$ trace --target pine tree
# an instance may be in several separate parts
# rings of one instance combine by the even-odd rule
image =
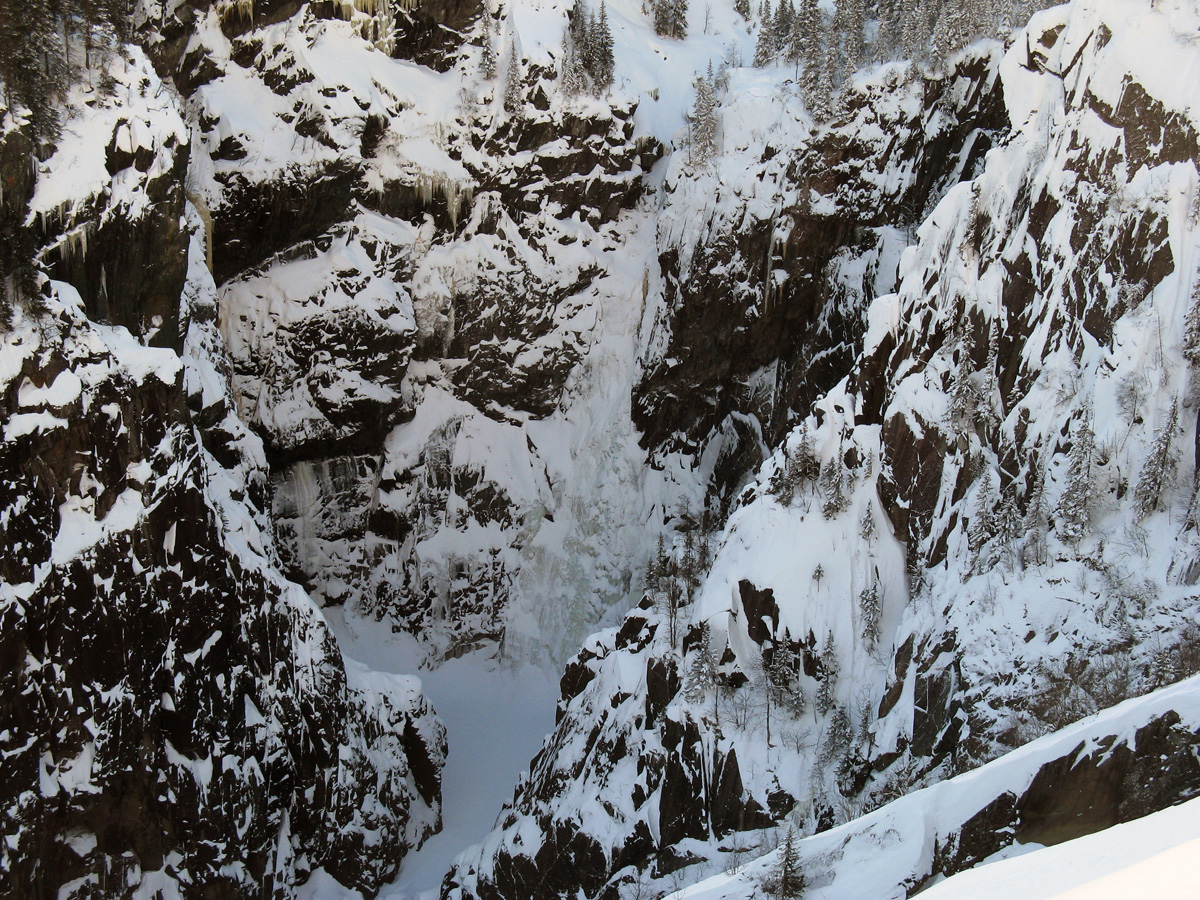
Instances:
[[[984,422],[993,427],[999,424],[1000,417],[997,411],[1002,403],[997,376],[999,343],[999,325],[997,320],[993,319],[989,328],[988,351],[983,372],[983,379],[979,397],[979,413]]]
[[[749,0],[735,0],[734,7],[736,12],[745,20],[749,20],[751,15]]]
[[[970,333],[961,333],[959,340],[959,354],[950,388],[949,424],[957,432],[965,432],[972,428],[977,417],[980,404],[980,397],[971,380],[973,370],[972,359],[974,343]]]
[[[771,38],[771,56],[776,58],[783,49],[786,39],[790,35],[793,21],[795,17],[795,11],[791,0],[781,0],[776,7],[770,30]]]
[[[701,622],[697,643],[693,650],[685,685],[685,697],[692,703],[701,703],[709,692],[714,690],[717,684],[717,669],[716,660],[711,648],[710,639],[710,630],[707,622]]]
[[[816,696],[816,709],[822,715],[827,713],[834,705],[834,691],[839,673],[839,666],[831,630],[827,635],[821,652],[820,665],[823,677],[819,680]]]
[[[771,871],[766,887],[771,896],[779,900],[796,900],[803,895],[805,880],[800,869],[799,854],[793,829],[789,826],[783,842],[780,846],[777,860]]]
[[[699,555],[697,547],[696,527],[689,527],[685,533],[683,557],[681,569],[681,574],[689,603],[699,585],[701,574],[699,563]]]
[[[682,40],[687,34],[687,13],[688,7],[687,0],[654,0],[653,10],[654,16],[654,26],[657,34]]]
[[[799,716],[805,710],[806,700],[797,674],[798,659],[784,641],[775,647],[772,657],[769,673],[770,682],[775,694],[775,703],[778,708],[793,717]]]
[[[1010,484],[1002,493],[995,517],[995,529],[997,541],[1007,556],[1008,565],[1010,569],[1014,567],[1016,561],[1015,544],[1021,533],[1021,518],[1018,507],[1014,484]]]
[[[1048,517],[1045,498],[1045,481],[1044,472],[1039,469],[1036,475],[1033,488],[1028,500],[1023,526],[1025,538],[1022,550],[1023,561],[1027,565],[1040,565],[1046,562],[1046,537],[1048,526]]]
[[[657,536],[655,553],[648,562],[647,571],[647,587],[657,591],[661,589],[661,581],[665,577],[667,569],[667,560],[664,537],[661,532]]]
[[[29,110],[33,135],[37,138],[54,138],[58,132],[57,102],[69,84],[71,73],[60,32],[60,11],[57,4],[46,0],[31,0],[18,4],[13,0],[1,0],[0,5],[0,80],[7,105],[15,114],[23,107]]]
[[[869,646],[873,647],[877,644],[880,637],[880,598],[878,581],[873,579],[868,586],[861,591],[859,597],[859,608],[864,636]]]
[[[521,72],[517,55],[515,42],[511,49],[507,71],[505,92],[503,104],[505,111],[512,115],[516,115],[523,107],[522,97]]]
[[[995,536],[996,524],[995,512],[998,500],[992,473],[988,471],[983,474],[980,485],[976,493],[974,508],[968,532],[968,546],[972,553],[978,555],[982,548]]]
[[[1200,280],[1192,288],[1190,300],[1190,305],[1185,318],[1185,325],[1182,345],[1184,358],[1193,365],[1200,364]],[[1200,198],[1200,192],[1196,195]]]
[[[819,753],[819,761],[822,766],[828,766],[835,762],[840,762],[845,758],[853,740],[853,729],[848,712],[844,706],[838,704],[833,709],[823,743]]]
[[[774,58],[776,46],[773,22],[769,14],[769,3],[765,3],[767,12],[761,21],[760,28],[756,43],[753,65],[760,68],[767,66]]]
[[[602,0],[599,17],[596,21],[590,37],[593,48],[593,64],[591,74],[598,92],[605,92],[611,87],[614,75],[613,41],[607,15],[605,0]]]
[[[1060,521],[1059,536],[1065,543],[1076,544],[1085,537],[1090,524],[1091,508],[1094,488],[1092,482],[1092,462],[1094,454],[1094,436],[1089,422],[1090,414],[1086,409],[1082,415],[1072,444],[1066,486],[1060,498],[1058,512]]]
[[[771,715],[778,695],[771,676],[771,668],[767,658],[768,646],[764,645],[760,650],[760,655],[756,665],[758,678],[757,682],[761,690],[761,694],[765,716],[766,739],[767,747],[771,747]]]
[[[670,0],[673,10],[672,17],[674,25],[673,37],[681,40],[687,37],[687,28],[688,0]]]
[[[561,47],[562,53],[562,68],[561,89],[567,96],[574,96],[584,91],[587,83],[586,72],[580,59],[574,44],[567,29],[563,35]]]
[[[716,133],[717,127],[716,104],[711,77],[711,63],[709,76],[701,76],[695,80],[696,97],[689,117],[691,124],[691,158],[694,163],[702,164],[712,157],[716,148]]]
[[[868,504],[864,510],[863,516],[860,520],[860,536],[865,542],[869,543],[873,540],[875,533],[875,525],[871,506]]]
[[[1156,432],[1152,445],[1143,465],[1134,493],[1134,503],[1135,521],[1141,521],[1157,508],[1166,481],[1172,469],[1172,444],[1178,421],[1178,408],[1174,399],[1170,406],[1167,421],[1163,427]]]
[[[821,468],[820,487],[823,495],[822,514],[827,519],[831,519],[848,507],[848,501],[845,495],[844,486],[845,477],[841,461],[836,457],[829,461]]]
[[[837,61],[837,67],[839,74],[839,82],[845,76],[857,70],[860,66],[863,54],[863,32],[865,25],[865,12],[862,0],[838,0],[833,23],[833,34],[840,43],[841,53]]]
[[[485,8],[483,16],[484,27],[483,32],[483,41],[479,65],[480,75],[486,80],[492,80],[496,74],[496,57],[493,42],[493,35],[491,14]]]

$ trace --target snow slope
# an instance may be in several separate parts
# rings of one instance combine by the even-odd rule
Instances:
[[[1195,884],[1194,861],[1200,849],[1200,800],[1192,800],[1094,835],[961,872],[924,892],[932,900],[1000,900],[1016,893],[1031,900],[1115,900],[1146,895],[1177,900],[1200,897],[1200,888]]]
[[[1032,897],[1107,896],[1092,892],[1115,887],[1107,878],[1131,878],[1149,857],[1167,851],[1174,862],[1196,838],[1195,766],[1191,788],[1171,802],[1190,801],[1092,834],[1103,823],[1096,818],[1082,820],[1083,836],[1043,850],[1031,842],[1016,844],[1035,822],[1034,803],[1028,802],[1032,788],[1059,759],[1069,767],[1087,767],[1148,736],[1146,725],[1163,716],[1178,725],[1193,746],[1197,738],[1199,682],[1193,678],[1144,697],[1132,700],[1029,744],[971,772],[915,792],[837,828],[796,841],[800,869],[806,877],[806,898],[860,897],[902,898],[927,883],[929,896],[939,898],[1005,896],[1027,884]],[[731,900],[756,896],[777,865],[782,850],[777,849],[738,869],[709,879],[670,896],[695,900]],[[958,861],[945,880],[937,876],[955,852],[994,829],[975,851],[982,855]],[[1072,804],[1068,787],[1040,808],[1042,816]],[[1162,872],[1164,886],[1178,884],[1174,865]],[[957,874],[963,863],[980,866]],[[1087,884],[1093,878],[1102,879],[1098,885]]]
[[[443,772],[442,829],[406,858],[396,882],[383,888],[379,896],[388,900],[426,900],[437,895],[443,877],[455,855],[483,837],[492,826],[498,812],[511,795],[511,789],[553,725],[557,686],[542,669],[529,664],[505,667],[476,653],[421,673],[422,688],[446,728],[449,750]],[[330,610],[329,618],[344,654],[378,672],[416,672],[426,652],[408,633],[393,634]]]

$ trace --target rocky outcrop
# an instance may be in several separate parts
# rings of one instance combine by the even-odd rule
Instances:
[[[1104,712],[1101,716],[1049,735],[974,771],[891,802],[836,829],[792,841],[792,848],[807,885],[834,893],[853,892],[866,883],[882,893],[913,897],[936,882],[1002,855],[1014,855],[1071,840],[1156,813],[1176,822],[1188,822],[1188,811],[1169,808],[1192,800],[1200,788],[1194,754],[1198,737],[1195,716],[1195,679]],[[756,897],[781,856],[781,849],[690,889],[703,895],[718,884],[722,897]],[[1145,834],[1162,825],[1151,820]]]
[[[73,91],[79,104],[90,104],[91,115],[85,120],[96,125],[95,133],[82,127],[83,115],[68,119],[53,154],[41,166],[42,172],[80,167],[79,188],[58,193],[52,180],[41,177],[28,205],[39,263],[51,277],[71,283],[82,297],[89,316],[96,321],[123,326],[155,346],[181,348],[183,332],[178,316],[178,300],[186,278],[188,236],[181,226],[184,212],[184,178],[189,160],[187,133],[181,117],[141,53],[113,63],[115,82],[108,97],[92,87],[77,86]],[[105,143],[102,166],[94,165],[96,133]]]
[[[201,215],[183,199],[188,140],[179,112],[139,51],[130,48],[128,60],[112,61],[118,84],[71,109],[52,153],[21,191],[16,167],[0,221],[12,224],[31,212],[30,249],[58,280],[18,299],[0,334],[0,536],[8,549],[0,563],[0,684],[8,701],[0,712],[1,893],[15,897],[134,897],[155,891],[197,897],[291,896],[317,867],[369,895],[395,874],[405,854],[439,826],[444,734],[414,679],[379,675],[344,661],[319,609],[302,589],[281,574],[270,515],[269,475],[262,443],[237,416]],[[97,134],[110,136],[98,166],[91,143]],[[402,335],[412,334],[392,309],[389,320]],[[4,144],[20,148],[17,131]]]
[[[634,397],[652,446],[694,457],[702,478],[721,471],[720,458],[748,459],[738,444],[766,446],[786,383],[749,346],[769,345],[785,314],[769,307],[792,281],[843,299],[860,324],[861,352],[829,325],[834,307],[810,307],[815,379],[830,378],[785,438],[747,486],[725,493],[731,509],[711,570],[696,588],[685,573],[696,549],[674,548],[680,564],[620,630],[598,634],[568,670],[557,730],[514,798],[513,815],[449,875],[444,897],[520,896],[507,873],[541,858],[524,835],[569,823],[606,847],[608,880],[578,885],[589,896],[605,896],[676,866],[666,833],[698,857],[730,863],[754,841],[733,822],[784,821],[806,830],[826,830],[888,800],[974,767],[1083,717],[1198,671],[1194,593],[1184,581],[1197,539],[1191,512],[1195,482],[1191,456],[1170,449],[1193,446],[1189,396],[1195,335],[1183,327],[1194,297],[1196,179],[1188,101],[1113,26],[1125,13],[1101,0],[1040,13],[1004,57],[905,95],[915,81],[857,87],[867,97],[909,96],[893,110],[886,101],[857,110],[863,117],[903,110],[900,140],[861,125],[847,132],[878,143],[881,170],[857,169],[821,129],[801,148],[787,182],[769,159],[751,173],[793,186],[805,160],[823,159],[804,188],[809,216],[836,215],[835,197],[862,200],[870,252],[843,253],[818,272],[800,273],[816,251],[806,238],[775,280],[747,276],[756,265],[743,236],[780,248],[804,228],[771,215],[799,204],[762,199],[748,183],[701,202],[700,192],[726,189],[698,170],[668,178],[668,188],[698,195],[659,220],[668,295],[684,299],[660,308],[646,384],[661,378],[662,431],[644,392]],[[997,851],[1015,826],[1053,840],[1189,797],[1195,774],[1183,761],[1195,736],[1168,719],[1146,725],[1146,746],[1161,746],[1173,787],[1139,805],[1132,779],[1163,762],[1154,755],[1076,752],[980,815],[960,838],[936,838],[947,872]],[[1146,12],[1160,52],[1191,64],[1195,49],[1172,11]],[[943,194],[906,240],[908,190]],[[922,129],[936,121],[947,141],[936,158],[913,164]],[[1146,113],[1145,125],[1112,113],[1130,102]],[[696,304],[670,274],[693,272]],[[842,360],[822,375],[823,353]],[[937,95],[934,109],[908,101]],[[914,870],[911,890],[932,873]]]
[[[3,891],[7,896],[132,896],[141,889],[173,887],[184,895],[260,896],[263,890],[284,896],[318,866],[369,893],[397,870],[401,857],[437,825],[444,738],[414,682],[347,671],[323,619],[306,595],[273,571],[253,503],[264,495],[263,473],[251,456],[230,472],[202,448],[182,389],[180,357],[134,343],[128,334],[90,323],[65,284],[38,325],[20,316],[5,343],[18,365],[6,372],[2,491],[4,558],[0,679],[10,700],[2,717],[5,827]]]
[[[731,153],[744,155],[747,172],[735,185],[714,184],[705,165],[680,175],[672,188],[682,209],[696,191],[716,190],[714,214],[698,234],[668,212],[660,229],[660,262],[666,282],[665,346],[635,390],[634,414],[645,444],[657,454],[680,450],[698,455],[707,445],[720,446],[725,465],[718,469],[716,489],[727,506],[736,487],[816,399],[840,380],[859,351],[870,300],[895,286],[898,230],[912,229],[954,182],[971,177],[1008,122],[996,69],[999,50],[992,46],[961,58],[949,72],[930,77],[896,65],[881,78],[847,89],[831,118],[806,133],[785,117],[764,146],[736,146]]]
[[[214,268],[221,283],[221,328],[230,352],[238,412],[266,441],[285,567],[324,602],[339,603],[428,636],[438,655],[502,641],[514,581],[543,521],[553,522],[555,499],[543,453],[524,425],[558,415],[568,382],[593,340],[595,281],[606,272],[597,234],[641,197],[644,177],[662,149],[635,133],[633,105],[572,104],[560,96],[554,70],[532,62],[521,69],[525,103],[516,114],[503,113],[486,83],[454,122],[426,120],[419,107],[409,111],[407,70],[379,67],[371,89],[324,66],[296,35],[324,27],[305,20],[296,29],[250,29],[230,44],[227,65],[218,47],[208,49],[225,75],[196,89],[204,112],[200,140],[214,166],[205,190],[215,227]],[[225,114],[234,84],[263,95],[264,114],[255,122]],[[295,207],[289,189],[330,207],[323,213],[283,216],[262,198],[281,189],[280,202]],[[284,166],[270,160],[274,140],[295,131],[304,150]],[[313,188],[334,166],[339,189]],[[306,137],[297,104],[315,121]],[[321,233],[297,244],[303,228]]]

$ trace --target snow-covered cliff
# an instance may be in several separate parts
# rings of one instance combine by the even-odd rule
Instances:
[[[499,828],[449,876],[445,896],[550,896],[578,886],[590,897],[646,889],[644,869],[668,886],[745,855],[755,830],[789,819],[808,831],[843,822],[893,796],[973,767],[1077,718],[1195,671],[1195,422],[1187,313],[1195,303],[1197,140],[1189,83],[1164,74],[1196,71],[1193,13],[1185,6],[1076,3],[1037,15],[998,64],[983,52],[970,98],[997,76],[1010,125],[974,171],[953,159],[945,168],[970,176],[937,202],[900,258],[892,292],[870,252],[858,258],[854,285],[876,281],[859,355],[844,377],[822,393],[739,497],[692,602],[686,533],[677,541],[680,560],[622,625],[591,638],[564,674],[560,721]],[[730,405],[754,435],[764,433],[779,376],[769,368],[748,408],[727,397],[700,404],[700,436]],[[902,190],[913,163],[893,156],[895,128],[883,128],[881,163],[862,167],[883,185]],[[705,297],[675,305],[671,341],[705,315]],[[863,93],[916,97],[886,69]],[[800,185],[823,176],[803,148],[787,175]],[[731,267],[697,266],[709,286]],[[690,250],[700,261],[722,238],[718,236]],[[695,367],[680,353],[663,370]],[[716,289],[723,303],[739,291]]]
[[[1085,0],[1039,14],[1006,42],[979,42],[935,70],[892,62],[854,75],[829,114],[814,122],[791,66],[744,67],[762,24],[722,1],[692,8],[687,40],[660,37],[636,0],[606,3],[616,80],[602,96],[567,89],[567,2],[260,3],[140,5],[133,39],[61,99],[62,132],[39,145],[20,109],[5,111],[0,142],[4,255],[2,510],[3,719],[6,889],[78,897],[167,891],[289,896],[312,871],[371,895],[439,822],[443,732],[414,678],[377,673],[341,655],[330,626],[376,653],[404,631],[405,664],[435,666],[462,655],[562,669],[558,723],[489,838],[460,857],[442,887],[447,898],[611,897],[671,889],[765,850],[782,822],[817,831],[996,757],[1092,712],[1175,681],[1197,669],[1195,567],[1197,164],[1195,11],[1172,0]],[[700,75],[721,99],[711,147],[690,110]],[[1192,783],[1169,766],[1160,792],[1139,811],[1182,798]],[[35,292],[9,290],[36,260]],[[1167,743],[1185,757],[1190,718]]]

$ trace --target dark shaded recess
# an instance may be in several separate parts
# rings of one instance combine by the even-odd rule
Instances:
[[[742,609],[745,615],[748,634],[755,643],[762,646],[773,640],[780,612],[771,588],[759,590],[750,582],[743,579],[738,584],[739,593]]]
[[[239,174],[230,175],[225,183],[225,194],[221,207],[212,210],[213,234],[214,276],[219,284],[297,243],[314,239],[334,224],[350,218],[354,187],[361,174],[360,167],[355,161],[338,160],[319,173],[297,173],[282,180],[252,184]]]
[[[662,362],[650,367],[633,392],[633,418],[642,435],[641,444],[656,455],[671,451],[698,452],[733,412],[748,413],[761,422],[761,437],[740,429],[723,462],[717,492],[727,504],[742,477],[762,460],[757,441],[775,447],[799,415],[843,376],[859,351],[872,285],[864,283],[861,297],[849,297],[827,281],[827,264],[842,250],[868,251],[878,239],[870,229],[886,224],[911,225],[923,219],[925,209],[958,180],[972,178],[994,140],[1008,125],[1002,94],[984,59],[966,59],[952,75],[925,83],[924,117],[941,104],[955,124],[928,138],[922,120],[880,123],[909,137],[891,141],[881,157],[877,148],[861,144],[850,129],[822,131],[796,153],[788,168],[789,179],[835,201],[840,211],[834,216],[814,216],[806,203],[780,210],[772,221],[736,221],[697,250],[686,272],[674,250],[659,258],[671,308],[670,341]],[[913,184],[898,194],[881,196],[866,176],[903,160],[914,166]],[[768,398],[754,394],[748,385],[755,372],[774,365],[774,390]],[[853,93],[833,124],[851,122],[871,100]],[[787,239],[776,243],[776,228],[786,223]],[[787,274],[780,289],[772,284],[775,272]],[[871,398],[881,408],[884,397]]]
[[[408,59],[442,72],[448,71],[456,62],[459,49],[465,41],[465,32],[472,27],[484,8],[478,0],[421,0],[411,10],[403,11],[396,3],[396,42],[393,57],[400,59]]]
[[[36,160],[34,142],[24,130],[11,130],[0,136],[0,328],[6,327],[13,302],[20,296],[31,296],[36,288],[33,265],[35,238],[31,228],[25,224],[36,181]]]
[[[171,144],[163,151],[171,155],[171,167],[159,177],[142,182],[149,204],[137,219],[130,219],[121,208],[115,208],[96,225],[97,211],[75,212],[67,221],[54,214],[45,218],[40,238],[46,271],[52,279],[68,282],[79,291],[90,319],[126,327],[137,337],[150,337],[149,345],[182,350],[178,303],[187,273],[188,233],[181,226],[185,199],[182,186],[188,162],[188,146]],[[106,151],[106,166],[112,175],[132,165],[144,173],[154,161],[152,151],[142,149],[135,155],[116,150],[115,134]],[[83,235],[51,246],[68,230]]]

